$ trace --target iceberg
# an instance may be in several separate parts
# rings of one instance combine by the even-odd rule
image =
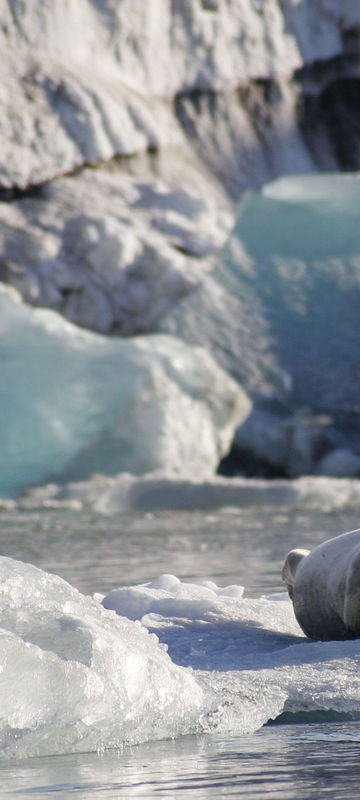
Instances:
[[[360,236],[357,211],[360,200],[360,174],[314,175],[285,177],[266,185],[260,192],[247,192],[240,206],[237,224],[214,269],[194,296],[185,299],[168,321],[166,329],[194,343],[212,347],[220,363],[243,384],[245,389],[259,401],[280,401],[291,411],[306,407],[314,413],[350,414],[358,408],[359,385],[357,375],[359,327],[358,307],[360,264]]]
[[[0,196],[3,221],[1,279],[18,288],[28,302],[58,310],[77,323],[105,333],[116,325],[126,335],[152,330],[163,315],[192,285],[187,273],[196,273],[200,281],[209,266],[208,255],[223,245],[234,204],[247,186],[257,187],[281,174],[359,167],[356,113],[357,47],[360,13],[351,1],[309,4],[306,0],[228,1],[160,4],[155,0],[131,0],[102,4],[95,0],[79,0],[76,8],[34,0],[30,6],[11,0],[3,7],[0,34],[3,88],[0,94]],[[153,211],[144,215],[128,194],[132,179],[143,186]],[[194,202],[194,214],[182,213],[175,196],[190,195]],[[73,200],[73,225],[68,225],[69,211],[64,184]],[[165,193],[166,208],[159,209],[158,179]],[[123,264],[132,265],[137,254],[136,274],[124,275]],[[111,173],[115,184],[113,197],[108,195]],[[156,274],[147,275],[145,264],[154,265]],[[110,290],[113,276],[120,285],[117,292]],[[169,278],[160,280],[163,269]]]
[[[2,383],[0,388],[1,430],[0,466],[0,493],[4,496],[12,495],[27,487],[50,480],[81,479],[100,472],[110,475],[123,471],[138,474],[160,468],[169,474],[208,475],[214,472],[222,453],[229,447],[235,426],[250,410],[250,402],[239,386],[216,365],[212,357],[200,348],[192,348],[171,336],[159,335],[122,340],[106,337],[78,328],[53,311],[31,308],[22,304],[12,290],[0,291],[0,322]]]
[[[229,92],[256,79],[291,75],[305,62],[341,54],[343,30],[358,24],[359,14],[355,13],[350,21],[341,13],[320,8],[313,17],[275,0],[269,0],[267,8],[259,10],[249,2],[240,7],[235,1],[217,4],[214,14],[209,14],[203,5],[195,2],[160,7],[155,0],[148,0],[145,12],[142,0],[128,0],[103,7],[93,0],[82,0],[76,9],[51,4],[45,8],[39,0],[22,10],[13,1],[3,10],[4,24],[0,31],[5,87],[0,99],[2,117],[0,179],[2,184],[20,186],[43,181],[87,163],[95,163],[118,154],[129,156],[153,149],[177,146],[180,135],[172,104],[175,96],[195,92]],[[322,37],[312,37],[316,27],[321,27]],[[300,47],[308,39],[308,48]]]
[[[177,160],[183,156],[176,111],[179,98],[189,101],[189,123],[201,137],[207,156],[217,160],[215,174],[226,170],[231,178],[231,168],[246,175],[249,161],[256,161],[258,153],[266,162],[268,126],[277,128],[278,159],[285,149],[288,161],[298,155],[291,132],[297,125],[293,115],[279,110],[278,81],[284,78],[289,84],[295,73],[301,81],[300,70],[321,63],[322,69],[313,70],[313,83],[320,94],[324,70],[329,63],[329,83],[335,84],[342,67],[346,74],[357,75],[356,46],[360,16],[358,6],[351,0],[312,4],[287,0],[267,0],[267,4],[246,2],[194,2],[159,5],[155,0],[148,0],[145,10],[142,0],[125,0],[103,6],[92,0],[80,0],[76,7],[64,7],[55,2],[46,6],[39,0],[24,8],[12,0],[4,8],[0,40],[3,63],[4,89],[0,97],[2,121],[0,179],[4,186],[27,186],[73,170],[85,163],[95,163],[118,154],[125,156],[141,155],[147,149],[158,150],[175,149]],[[242,134],[236,136],[226,115],[222,115],[217,135],[213,116],[204,121],[202,112],[210,94],[212,107],[218,95],[227,97],[232,93],[233,112]],[[239,86],[249,98],[247,113],[239,114]],[[337,69],[331,70],[333,59],[337,59]],[[239,153],[247,159],[243,166]]]

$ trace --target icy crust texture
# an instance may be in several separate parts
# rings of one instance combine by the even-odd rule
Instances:
[[[81,594],[60,578],[26,564],[2,557],[0,563],[0,692],[1,701],[0,738],[2,755],[19,757],[117,746],[123,743],[176,735],[192,728],[204,706],[204,694],[191,672],[173,664],[157,637],[149,634],[144,626],[104,610],[99,603]]]
[[[249,599],[243,596],[243,588],[239,586],[220,588],[213,582],[205,582],[200,585],[185,583],[172,575],[164,575],[154,581],[137,587],[122,587],[109,593],[103,601],[104,605],[134,619],[139,619],[168,646],[170,655],[176,663],[194,668],[206,690],[216,695],[218,705],[200,721],[204,730],[238,733],[250,732],[284,712],[294,714],[294,722],[298,713],[334,712],[357,716],[360,712],[360,681],[359,677],[360,647],[359,641],[315,643],[305,639],[296,621],[287,594],[282,593],[268,597]]]
[[[18,302],[12,293],[3,290],[0,294],[0,321],[2,384],[0,392],[0,404],[2,419],[2,440],[0,457],[1,493],[5,496],[52,478],[88,477],[93,473],[114,474],[122,470],[140,474],[150,469],[164,469],[171,474],[180,473],[198,475],[214,472],[221,454],[229,447],[236,422],[247,415],[251,405],[245,393],[216,365],[211,356],[200,348],[192,348],[172,337],[161,335],[123,340],[109,339],[78,328],[51,311],[35,310]]]
[[[160,321],[182,297],[194,290],[210,267],[209,257],[224,244],[233,219],[228,203],[211,195],[207,184],[197,171],[195,188],[189,183],[175,188],[159,178],[155,180],[143,166],[138,177],[125,173],[119,165],[103,166],[96,169],[84,169],[76,175],[65,177],[53,182],[33,196],[0,203],[1,227],[0,231],[1,279],[16,288],[31,305],[53,307],[69,319],[85,327],[104,333],[111,331],[123,335],[132,335],[156,330]]]

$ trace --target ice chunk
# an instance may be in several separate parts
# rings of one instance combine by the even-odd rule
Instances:
[[[360,179],[358,174],[345,175],[315,175],[286,177],[265,186],[260,192],[247,194],[242,203],[236,227],[215,268],[195,297],[186,299],[169,321],[168,328],[188,341],[211,345],[220,363],[237,376],[246,390],[268,400],[279,400],[292,411],[296,408],[307,408],[313,412],[341,418],[343,432],[348,418],[350,431],[356,414],[359,392],[357,343],[360,335],[358,305],[359,288],[360,236],[357,214],[360,198]],[[350,432],[347,446],[353,447],[353,438]]]
[[[1,50],[3,54],[4,87],[0,96],[2,120],[1,145],[3,154],[1,168],[2,184],[23,186],[30,182],[39,182],[84,164],[108,160],[117,155],[131,155],[164,145],[178,144],[179,134],[170,110],[174,96],[202,89],[214,92],[233,89],[261,76],[290,75],[302,62],[298,47],[295,23],[284,33],[284,19],[278,0],[269,0],[261,14],[249,3],[243,7],[233,0],[230,4],[221,5],[211,25],[199,4],[159,6],[156,0],[148,0],[145,11],[142,0],[128,0],[120,4],[107,3],[99,12],[97,4],[84,0],[76,8],[64,7],[60,15],[56,4],[45,5],[38,0],[23,10],[3,8],[4,25],[0,32]],[[337,54],[337,48],[328,44],[328,29],[334,27],[339,39],[341,32],[321,9],[312,26],[312,32],[323,23],[326,34],[321,37],[321,57]],[[316,46],[310,49],[309,61],[318,57]],[[307,33],[307,15],[302,23]]]
[[[279,202],[299,204],[313,203],[319,208],[318,204],[322,203],[326,207],[333,208],[356,216],[356,203],[358,199],[360,190],[360,174],[343,174],[303,175],[299,177],[283,177],[269,183],[262,188],[261,192],[262,196]]]
[[[191,348],[173,337],[159,335],[123,340],[111,339],[77,328],[54,312],[26,307],[0,286],[1,385],[0,404],[2,427],[0,457],[0,495],[9,495],[48,479],[85,478],[94,473],[114,474],[123,470],[137,474],[156,469],[192,475],[208,475],[215,470],[221,454],[229,447],[236,423],[248,413],[251,403],[238,385],[217,366],[211,356],[200,348]]]
[[[109,515],[126,511],[150,511],[162,509],[212,509],[222,507],[249,507],[261,504],[263,507],[316,508],[325,510],[360,507],[360,487],[358,479],[352,479],[317,477],[303,477],[292,480],[269,480],[240,478],[225,478],[217,476],[207,480],[179,478],[166,476],[159,474],[149,474],[139,477],[127,474],[121,474],[113,478],[92,480],[87,482],[70,483],[63,487],[58,487],[53,500],[48,500],[47,487],[41,488],[19,500],[19,507],[45,507],[50,505],[79,503],[86,507],[93,508],[98,512]]]
[[[201,717],[202,730],[241,733],[252,731],[270,719],[281,715],[284,710],[296,716],[299,712],[335,711],[355,716],[360,715],[359,682],[360,641],[313,643],[306,639],[298,626],[287,593],[279,593],[274,596],[255,598],[244,597],[242,587],[217,587],[214,582],[195,585],[163,576],[151,583],[114,590],[102,601],[119,612],[141,617],[142,623],[159,636],[160,640],[168,646],[170,656],[176,663],[196,669],[204,687],[217,698],[216,708]]]
[[[220,590],[213,582],[205,582],[200,585],[182,582],[173,575],[164,575],[151,582],[137,587],[124,587],[112,590],[103,600],[104,607],[113,610],[133,620],[142,618],[145,614],[154,613],[191,618],[197,618],[206,612],[216,611],[217,607],[216,601],[218,597],[242,597],[243,587],[228,587]]]
[[[242,587],[219,587],[213,582],[190,584],[168,574],[144,585],[128,587],[110,593],[119,612],[143,618],[136,622],[103,607],[99,601],[82,595],[63,580],[27,564],[0,557],[0,757],[20,757],[116,747],[126,743],[196,732],[248,733],[286,711],[292,713],[331,710],[353,715],[360,714],[359,671],[359,641],[312,643],[305,639],[297,625],[287,593],[252,599],[244,597]]]
[[[233,221],[233,214],[222,209],[218,211],[213,200],[201,201],[201,195],[210,195],[199,182],[195,191],[185,187],[174,192],[166,183],[124,174],[120,169],[84,169],[76,176],[61,178],[46,188],[46,203],[42,195],[1,204],[0,250],[3,261],[2,280],[17,289],[25,300],[33,305],[53,308],[75,323],[101,333],[116,332],[124,336],[156,332],[161,320],[179,300],[195,289],[211,265],[205,259],[224,244]]]
[[[23,756],[116,746],[120,743],[174,735],[190,730],[205,707],[203,690],[190,672],[173,664],[155,636],[149,634],[144,627],[107,611],[96,601],[82,595],[59,577],[48,574],[32,566],[0,557],[0,701],[1,705],[0,742],[1,754]]]

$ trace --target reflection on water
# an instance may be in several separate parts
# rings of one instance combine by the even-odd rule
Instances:
[[[110,800],[163,797],[167,800],[189,797],[204,800],[235,797],[250,800],[267,797],[273,800],[295,800],[321,797],[323,792],[332,800],[350,800],[358,795],[360,740],[360,728],[356,723],[319,725],[266,727],[252,736],[223,739],[212,737],[188,737],[162,742],[153,742],[120,751],[108,751],[100,755],[91,754],[35,759],[1,768],[0,773],[2,796],[25,797],[29,795],[44,800],[56,797],[63,798]]]

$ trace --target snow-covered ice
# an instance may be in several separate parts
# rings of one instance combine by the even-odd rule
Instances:
[[[307,13],[308,4],[270,1],[260,7],[252,3],[218,2],[214,13],[210,13],[199,3],[161,5],[155,0],[148,0],[145,13],[142,0],[127,0],[101,8],[92,0],[82,0],[74,8],[58,2],[44,4],[38,0],[25,8],[12,4],[2,10],[4,24],[0,31],[3,66],[3,89],[0,96],[0,104],[3,122],[1,141],[3,156],[0,165],[0,181],[6,185],[34,183],[73,169],[83,163],[94,163],[119,153],[127,155],[176,144],[180,136],[171,102],[176,95],[194,91],[228,92],[259,78],[291,78],[294,71],[305,63],[338,55],[343,52],[342,32],[359,23],[359,10],[340,14],[335,4],[316,4],[316,12]]]
[[[181,581],[173,575],[165,575],[141,586],[116,588],[103,599],[103,605],[135,619],[139,619],[168,646],[170,655],[176,663],[193,668],[204,686],[218,697],[219,705],[202,720],[205,729],[236,733],[249,732],[285,712],[295,715],[299,712],[341,712],[356,716],[360,713],[360,684],[358,672],[360,653],[360,641],[313,643],[304,637],[297,623],[287,593],[281,593],[267,597],[247,598],[242,586],[219,587],[213,582],[205,581],[201,584],[192,584]]]
[[[249,599],[241,586],[219,587],[213,582],[186,583],[172,575],[163,575],[146,584],[116,589],[101,602],[101,596],[86,597],[57,576],[21,562],[0,557],[0,757],[21,757],[117,747],[123,744],[190,733],[250,733],[285,712],[296,715],[300,712],[338,712],[354,717],[360,714],[359,641],[311,643],[302,636],[286,593]]]
[[[195,187],[191,186],[191,169],[182,185],[176,188],[142,170],[139,176],[126,174],[115,164],[111,167],[86,169],[74,176],[67,176],[52,183],[38,195],[0,203],[0,250],[3,262],[2,278],[18,290],[26,302],[38,306],[52,307],[77,324],[103,333],[112,332],[127,336],[156,330],[159,322],[183,296],[194,290],[210,267],[209,257],[224,244],[233,220],[229,203],[212,197],[203,178],[197,173]]]

